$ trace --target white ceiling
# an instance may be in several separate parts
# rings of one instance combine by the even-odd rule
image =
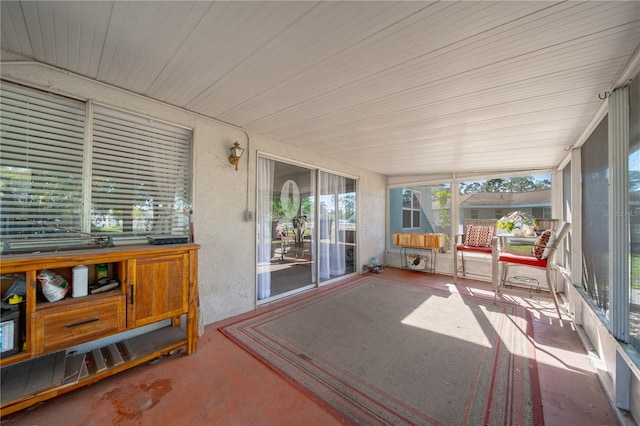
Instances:
[[[640,35],[640,1],[559,2],[531,1],[492,2],[486,1],[257,2],[25,1],[1,1],[1,45],[3,49],[303,147],[391,176],[451,172],[465,173],[529,168],[540,169],[556,167],[593,121],[605,101],[598,98],[626,80],[630,62],[635,66]]]

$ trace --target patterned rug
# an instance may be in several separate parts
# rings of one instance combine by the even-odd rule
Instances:
[[[309,296],[287,303],[260,308],[257,314],[222,328],[222,332],[326,407],[343,422],[349,424],[501,425],[543,425],[542,408],[530,320],[525,308],[462,295],[456,292],[433,289],[389,280],[375,276],[367,276],[346,284],[314,291]]]

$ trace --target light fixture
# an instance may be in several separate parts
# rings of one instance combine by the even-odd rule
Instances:
[[[229,162],[234,165],[235,165],[235,170],[238,170],[238,162],[242,156],[244,152],[244,149],[240,147],[239,143],[236,141],[230,149],[231,153],[229,157]]]

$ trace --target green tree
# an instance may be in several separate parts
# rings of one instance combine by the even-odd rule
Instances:
[[[343,194],[340,198],[344,211],[344,219],[348,219],[355,214],[356,198],[355,193],[350,193],[348,194]]]
[[[460,194],[466,194],[482,192],[526,192],[542,190],[546,190],[551,188],[551,181],[547,179],[536,180],[534,176],[526,176],[522,177],[504,178],[489,179],[485,181],[476,181],[468,183],[460,183]]]
[[[439,218],[439,224],[444,232],[445,243],[445,247],[447,250],[450,243],[450,239],[448,233],[448,229],[451,223],[450,210],[446,208],[448,204],[451,197],[451,192],[449,188],[443,188],[440,188],[434,193],[433,198],[439,208],[438,214]]]

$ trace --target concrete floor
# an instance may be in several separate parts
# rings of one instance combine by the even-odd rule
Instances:
[[[206,326],[196,354],[190,356],[178,355],[137,367],[100,382],[58,397],[2,419],[2,425],[111,425],[115,424],[148,425],[339,425],[339,421],[285,379],[221,334],[217,328],[237,318]],[[545,425],[619,425],[618,420],[601,386],[572,322],[566,318],[559,320],[550,299],[545,296],[521,291],[504,297],[527,306],[532,312]],[[451,277],[388,268],[383,271],[383,277],[442,288],[452,288]],[[456,291],[493,297],[489,283],[460,279]]]

